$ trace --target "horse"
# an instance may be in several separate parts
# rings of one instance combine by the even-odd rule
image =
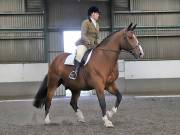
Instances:
[[[77,104],[80,94],[81,90],[90,90],[95,89],[96,93],[102,113],[102,119],[104,123],[105,127],[112,127],[114,126],[109,119],[116,113],[122,98],[122,96],[117,87],[115,81],[118,77],[119,72],[118,71],[118,63],[117,63],[120,52],[123,50],[127,51],[133,54],[136,59],[142,58],[144,54],[142,47],[141,47],[137,38],[133,31],[137,27],[131,23],[129,26],[121,30],[115,32],[111,34],[107,37],[98,45],[93,49],[91,57],[89,61],[86,65],[81,68],[78,76],[76,80],[72,80],[68,77],[70,73],[73,69],[73,65],[65,65],[64,63],[67,57],[71,53],[64,53],[57,55],[49,66],[48,73],[45,77],[35,97],[33,104],[36,108],[42,108],[45,104],[45,123],[48,124],[52,121],[50,121],[49,112],[50,108],[52,99],[54,95],[55,89],[61,85],[64,85],[65,89],[69,89],[72,94],[70,104],[77,116],[78,121],[85,122],[84,116],[82,112],[79,108]],[[114,105],[111,110],[107,111],[106,108],[106,104],[104,92],[105,90],[116,97],[116,101]]]

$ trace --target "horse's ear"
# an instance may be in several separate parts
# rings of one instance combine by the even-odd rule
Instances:
[[[133,23],[131,22],[127,29],[127,31],[130,31],[131,29],[131,27]]]
[[[135,27],[136,29],[137,24],[135,24],[131,29],[131,31],[134,31]]]

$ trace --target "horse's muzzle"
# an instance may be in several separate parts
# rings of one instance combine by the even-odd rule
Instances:
[[[142,53],[141,52],[139,58],[143,58],[144,54]]]
[[[143,58],[144,56],[144,52],[140,44],[139,47],[140,51],[139,58]]]

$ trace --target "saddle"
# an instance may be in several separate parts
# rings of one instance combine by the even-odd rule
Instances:
[[[81,61],[82,64],[85,65],[87,64],[90,59],[93,49],[88,49],[85,53]],[[74,65],[75,54],[73,53],[72,53],[69,55],[68,56],[65,61],[64,64],[67,65]]]

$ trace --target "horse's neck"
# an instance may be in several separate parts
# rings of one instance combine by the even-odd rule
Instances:
[[[107,45],[102,45],[101,47],[101,45],[96,48],[99,49],[102,51],[103,51],[103,57],[106,61],[110,61],[111,64],[112,62],[113,66],[117,61],[119,56],[120,50],[120,45],[119,47],[120,39],[118,37],[117,33],[116,35],[115,35],[109,39],[109,41],[105,44]]]

